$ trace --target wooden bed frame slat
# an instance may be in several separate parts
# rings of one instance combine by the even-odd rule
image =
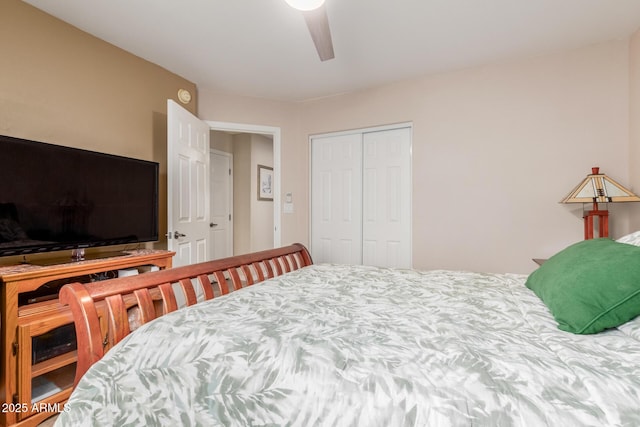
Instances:
[[[193,305],[197,303],[197,297],[191,279],[185,278],[179,281],[182,290],[185,296],[187,306]]]
[[[259,282],[264,280],[265,278],[264,272],[262,267],[263,263],[261,262],[255,262],[251,264],[254,268],[257,274],[257,281]]]
[[[198,276],[198,280],[203,290],[205,300],[209,300],[214,298],[214,292],[213,294],[212,284],[207,275],[203,274],[202,274]]]
[[[246,284],[246,286],[251,286],[254,282],[253,278],[253,274],[249,265],[244,265],[242,266],[241,267],[243,272],[245,276]]]
[[[70,306],[74,320],[78,345],[75,385],[90,366],[102,358],[107,351],[139,326],[160,316],[179,309],[175,293],[177,287],[183,292],[186,306],[196,304],[197,300],[194,284],[196,280],[202,288],[205,301],[214,298],[216,287],[220,295],[228,294],[230,290],[226,281],[230,280],[234,291],[243,288],[243,282],[238,270],[242,271],[246,287],[259,282],[312,264],[312,260],[306,248],[299,243],[285,247],[137,275],[84,284],[76,283],[64,285],[59,294],[60,302]]]
[[[274,273],[273,269],[271,265],[271,261],[270,259],[266,259],[261,262],[265,267],[267,272],[266,276],[267,280],[268,278],[272,278],[275,276]]]
[[[123,297],[120,295],[114,295],[105,299],[107,306],[108,328],[108,337],[112,342],[118,342],[131,332],[129,323],[128,321],[127,312]]]
[[[291,267],[290,262],[288,256],[283,256],[279,258],[279,259],[284,268],[284,273],[289,272],[291,271]]]
[[[227,286],[226,278],[223,271],[217,271],[213,273],[213,274],[216,281],[216,284],[221,295],[225,295],[229,293],[228,284]]]
[[[164,283],[158,286],[160,291],[163,304],[163,314],[166,314],[170,312],[174,311],[178,308],[176,299],[173,290],[171,283]]]
[[[228,272],[231,279],[232,285],[233,283],[234,290],[238,290],[242,288],[242,282],[236,268],[231,268],[226,271]]]
[[[279,276],[283,274],[283,270],[278,257],[275,257],[271,259],[271,261],[275,267],[274,270],[276,271],[274,271],[276,276]]]
[[[140,311],[140,315],[141,325],[155,319],[156,317],[154,304],[148,289],[144,288],[133,291],[139,306]]]

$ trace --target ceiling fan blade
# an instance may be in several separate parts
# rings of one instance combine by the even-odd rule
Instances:
[[[314,10],[303,12],[307,25],[321,61],[329,60],[335,58],[327,13],[324,4],[322,6]]]

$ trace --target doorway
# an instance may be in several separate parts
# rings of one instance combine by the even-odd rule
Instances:
[[[273,223],[266,227],[265,232],[273,235],[272,247],[281,246],[280,218],[280,152],[281,140],[279,128],[263,126],[201,120],[169,98],[167,102],[167,182],[167,248],[175,251],[174,266],[187,265],[212,259],[212,231],[214,223],[210,215],[210,155],[210,130],[244,133],[251,133],[270,136],[272,141],[273,167],[270,173],[271,185]]]
[[[211,130],[211,148],[233,153],[232,179],[233,183],[233,206],[231,214],[232,232],[230,252],[234,255],[281,246],[280,219],[280,129],[276,127],[213,121],[205,121]],[[258,165],[271,167],[273,176],[272,201],[258,198]],[[225,135],[222,139],[226,141],[220,146],[215,140],[217,135]],[[212,248],[216,243],[212,233]],[[219,257],[215,250],[211,254]],[[229,146],[236,144],[235,149]]]
[[[274,248],[273,228],[274,230],[273,191],[267,195],[259,194],[258,181],[260,171],[267,170],[270,176],[273,170],[273,143],[271,135],[216,131],[210,130],[211,159],[211,212],[212,224],[211,234],[212,260],[224,257]]]

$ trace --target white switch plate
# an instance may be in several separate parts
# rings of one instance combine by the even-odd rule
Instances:
[[[292,202],[285,202],[283,206],[283,213],[287,214],[287,213],[289,214],[294,212],[294,206]]]

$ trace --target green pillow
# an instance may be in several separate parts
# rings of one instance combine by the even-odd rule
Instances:
[[[584,240],[572,245],[553,256],[527,278],[526,284],[548,307],[558,323],[559,329],[578,334],[591,334],[620,325],[632,319],[640,314],[640,247],[617,242],[606,238]]]

